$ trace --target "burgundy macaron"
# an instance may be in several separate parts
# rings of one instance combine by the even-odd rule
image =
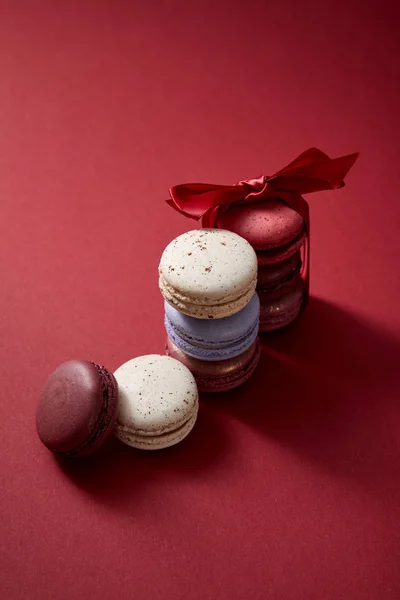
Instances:
[[[267,201],[245,204],[232,205],[222,216],[218,222],[218,227],[233,231],[247,240],[256,251],[259,265],[265,264],[269,265],[278,263],[289,258],[298,251],[304,242],[306,234],[304,221],[299,214],[282,201],[275,198]]]
[[[188,368],[195,377],[198,389],[202,392],[224,392],[229,391],[244,383],[250,378],[257,366],[260,358],[261,349],[258,337],[246,351],[234,358],[216,361],[207,361],[198,359],[187,355],[174,344],[171,339],[167,337],[166,354],[178,360]]]
[[[271,332],[285,327],[297,318],[301,311],[304,299],[304,283],[300,275],[296,274],[292,280],[286,283],[280,288],[277,287],[274,291],[270,290],[258,291],[260,302],[260,332]]]
[[[299,315],[304,301],[305,288],[300,274],[302,262],[301,263],[300,251],[284,261],[271,265],[259,265],[257,289],[260,301],[260,331],[265,332],[277,330],[288,325]]]
[[[40,439],[47,448],[57,454],[69,457],[77,457],[89,455],[96,451],[111,432],[115,422],[118,405],[118,388],[114,376],[104,367],[85,360],[70,360],[60,365],[49,377],[40,395],[36,416],[36,428]]]
[[[300,252],[300,250],[284,261],[271,265],[259,265],[258,272],[257,291],[270,291],[272,292],[287,286],[291,282],[293,278],[300,274],[302,263]]]

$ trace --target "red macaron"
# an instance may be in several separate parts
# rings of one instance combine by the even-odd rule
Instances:
[[[277,199],[246,204],[237,204],[230,206],[218,221],[218,227],[231,230],[247,240],[256,251],[259,265],[269,265],[278,263],[289,258],[298,251],[303,244],[306,236],[305,224],[303,218],[295,211],[282,201]]]
[[[258,270],[257,291],[268,292],[273,292],[287,287],[294,278],[300,274],[302,266],[300,250],[284,261],[271,265],[259,265]]]
[[[281,329],[294,321],[300,313],[304,302],[304,282],[298,273],[290,281],[286,282],[281,288],[277,287],[273,290],[258,291],[260,299],[260,332],[269,332]]]
[[[118,405],[118,388],[114,376],[104,367],[85,360],[70,360],[60,365],[50,376],[46,382],[40,396],[36,414],[36,426],[38,435],[43,444],[51,451],[62,456],[73,457],[85,456],[93,453],[99,448],[111,432],[115,422]]]

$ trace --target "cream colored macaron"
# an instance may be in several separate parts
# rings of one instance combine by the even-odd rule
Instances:
[[[186,315],[203,319],[227,317],[240,311],[251,299],[255,290],[257,279],[257,257],[252,247],[245,239],[230,231],[219,229],[201,229],[187,232],[173,240],[163,252],[159,266],[159,286],[162,294],[169,304]]]
[[[175,359],[162,355],[148,355],[135,358],[125,363],[115,371],[114,376],[118,385],[119,405],[114,433],[123,442],[138,449],[154,450],[169,447],[183,440],[191,431],[196,421],[198,410],[198,393],[195,380],[189,369]]]

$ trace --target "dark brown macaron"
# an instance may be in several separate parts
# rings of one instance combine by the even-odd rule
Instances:
[[[69,457],[75,457],[86,456],[96,451],[102,444],[111,432],[115,422],[118,405],[118,388],[114,376],[104,367],[85,360],[70,360],[60,365],[49,377],[41,393],[36,414],[36,426],[38,435],[43,444],[54,453]]]

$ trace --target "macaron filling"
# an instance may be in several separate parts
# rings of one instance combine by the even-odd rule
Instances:
[[[161,431],[147,432],[143,430],[138,430],[122,424],[117,421],[115,428],[118,438],[128,444],[134,439],[136,442],[139,441],[144,445],[159,447],[160,442],[167,441],[171,436],[181,438],[186,429],[188,434],[194,425],[197,419],[198,407],[195,407],[184,421],[176,426],[172,429],[166,429]]]
[[[160,289],[165,299],[168,303],[179,311],[190,316],[194,316],[203,319],[216,319],[223,318],[236,313],[246,306],[251,299],[255,291],[257,280],[255,276],[249,289],[242,295],[238,296],[234,299],[225,302],[221,299],[217,304],[212,304],[208,305],[191,302],[195,299],[188,299],[183,297],[178,293],[171,293],[168,288],[164,288],[160,278]]]
[[[257,281],[256,276],[252,279],[248,288],[243,293],[243,290],[236,291],[230,294],[225,293],[219,297],[214,297],[210,298],[205,296],[201,297],[191,297],[182,293],[177,289],[171,286],[164,277],[160,270],[159,281],[159,287],[167,301],[174,305],[197,306],[203,306],[207,307],[222,306],[235,302],[253,293],[255,289]]]

